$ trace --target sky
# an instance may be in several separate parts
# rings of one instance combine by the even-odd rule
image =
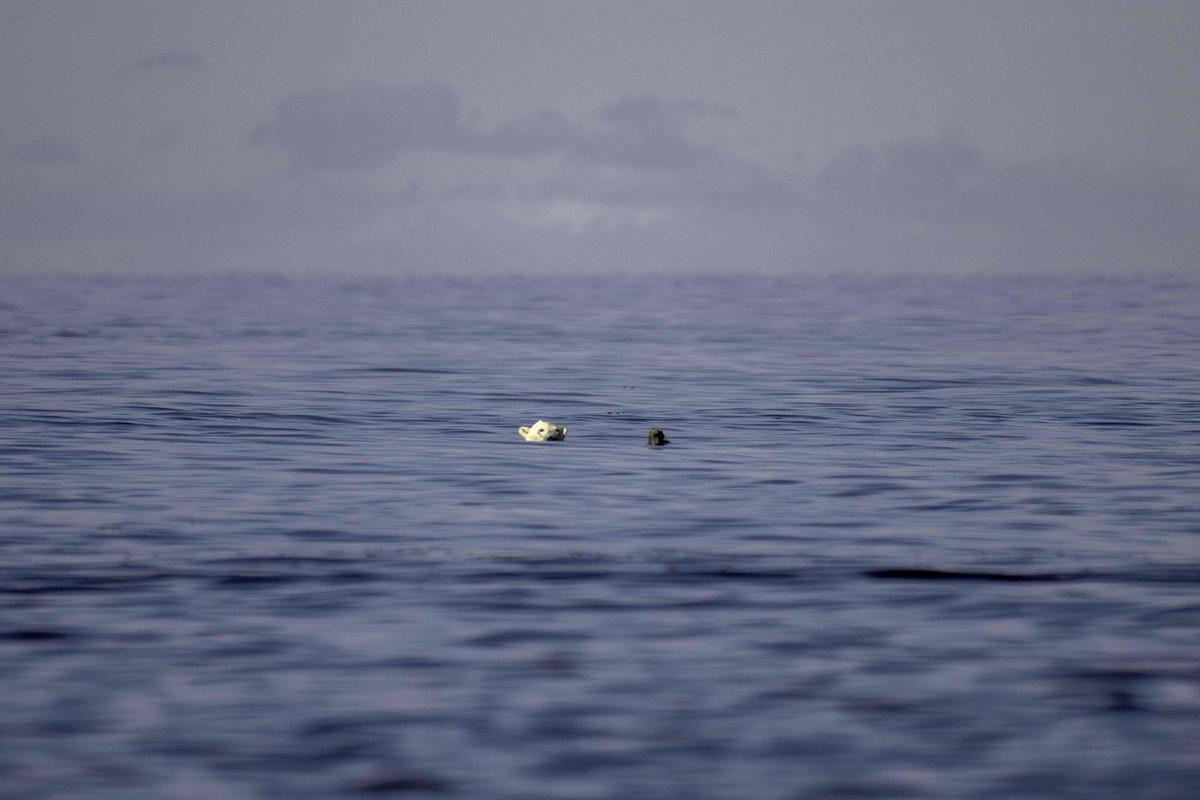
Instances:
[[[1065,1],[845,2],[405,2],[0,0],[0,273],[74,271],[455,274],[931,272],[935,273],[1200,272],[1200,2]]]

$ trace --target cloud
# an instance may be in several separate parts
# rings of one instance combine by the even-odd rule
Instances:
[[[134,194],[120,190],[102,178],[29,195],[0,196],[0,240],[49,241],[129,240],[188,237],[219,239],[259,236],[282,239],[305,230],[335,237],[362,223],[421,202],[424,193],[415,183],[393,191],[362,185],[345,185],[317,175],[285,175],[247,181],[234,188],[207,191],[196,195]]]
[[[639,170],[628,160],[620,170],[588,158],[563,157],[548,172],[526,180],[512,177],[505,186],[482,185],[474,196],[464,186],[441,206],[456,223],[446,225],[443,235],[472,232],[481,242],[474,264],[498,259],[517,270],[524,251],[548,269],[749,272],[863,271],[978,272],[1177,270],[1196,272],[1200,266],[1200,191],[1179,176],[1152,170],[1110,171],[1094,165],[1010,161],[991,157],[960,131],[933,140],[896,141],[879,148],[850,147],[813,174],[768,166],[711,149],[684,168],[664,169],[654,162]],[[489,234],[498,242],[524,241],[524,248],[485,247]]]
[[[180,48],[159,51],[147,55],[122,67],[116,73],[118,77],[131,77],[151,72],[164,71],[172,72],[192,70],[204,67],[207,63],[205,58],[192,50]]]
[[[462,151],[471,137],[463,128],[456,95],[445,86],[430,84],[401,86],[368,85],[338,90],[311,90],[289,95],[277,104],[273,118],[253,130],[249,141],[261,147],[276,147],[286,153],[292,166],[310,170],[357,171],[377,169],[386,166],[404,151],[433,149]]]
[[[21,144],[7,148],[9,155],[22,162],[37,166],[48,166],[78,164],[81,160],[80,152],[74,142],[51,135],[38,135]]]
[[[1194,268],[1200,255],[1200,236],[1188,219],[1200,218],[1200,192],[1178,177],[1148,169],[1113,172],[1086,165],[1049,162],[1019,163],[989,158],[962,133],[952,133],[930,142],[899,141],[877,150],[849,149],[828,163],[815,178],[811,216],[843,239],[870,243],[877,258],[904,261],[915,267],[920,257],[952,265],[986,264],[992,268],[1099,267],[1112,269],[1127,266]]]
[[[501,157],[533,157],[565,154],[579,142],[581,134],[577,127],[561,112],[543,109],[516,118],[500,125],[489,134],[476,137],[475,146],[477,150]]]
[[[689,140],[684,127],[685,118],[690,114],[711,113],[702,104],[672,103],[653,95],[623,97],[600,110],[599,117],[605,125],[600,131],[581,136],[571,149],[571,155],[579,159],[626,167],[660,169],[685,169],[696,166],[702,158],[716,156],[715,152],[706,149]]]
[[[878,271],[1005,272],[1200,268],[1200,190],[1179,175],[1146,169],[1107,170],[1098,165],[1052,162],[1016,162],[988,156],[966,133],[952,131],[931,140],[898,140],[877,148],[849,147],[811,173],[749,160],[700,140],[693,132],[712,114],[731,114],[728,109],[646,95],[620,98],[580,122],[548,108],[485,127],[473,125],[449,87],[429,84],[307,91],[285,97],[249,138],[254,145],[284,153],[288,167],[233,188],[180,197],[128,195],[105,181],[69,186],[47,182],[43,192],[0,192],[0,237],[10,265],[20,263],[13,248],[70,245],[85,258],[93,242],[123,242],[126,263],[152,268],[314,270],[338,269],[381,272],[809,272]],[[401,155],[438,153],[419,165],[428,183],[394,183]]]
[[[288,95],[276,105],[272,118],[253,129],[248,141],[257,146],[282,150],[293,167],[310,170],[363,171],[385,168],[403,153],[418,151],[481,155],[499,158],[558,158],[633,169],[686,170],[718,154],[688,138],[685,124],[688,117],[733,114],[730,109],[693,102],[671,102],[653,95],[624,97],[601,109],[591,127],[580,126],[556,110],[543,109],[509,120],[488,131],[470,126],[463,120],[456,92],[442,84],[410,85],[363,85],[338,89],[315,89]]]
[[[490,132],[472,133],[460,140],[463,145],[482,153],[495,156],[558,157],[579,162],[635,169],[678,170],[693,167],[703,158],[716,153],[689,140],[684,126],[688,115],[718,113],[698,103],[671,103],[653,95],[626,96],[599,110],[592,128],[577,125],[558,111],[542,109],[502,124]]]

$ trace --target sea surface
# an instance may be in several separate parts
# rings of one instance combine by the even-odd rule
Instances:
[[[0,798],[318,798],[387,796],[490,799],[1121,798],[1172,800],[1200,797],[1200,285],[1195,278],[515,278],[391,279],[230,277],[0,277]],[[565,442],[525,443],[516,430],[541,418],[569,426]],[[650,426],[666,430],[669,446],[647,447]]]

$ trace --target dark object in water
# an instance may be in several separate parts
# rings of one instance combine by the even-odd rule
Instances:
[[[663,430],[657,427],[653,427],[650,431],[648,437],[648,444],[655,446],[662,446],[670,443]]]

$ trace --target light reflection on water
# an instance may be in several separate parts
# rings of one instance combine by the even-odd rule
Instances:
[[[1200,479],[1200,293],[1194,283],[1165,280],[570,280],[526,290],[513,280],[7,279],[0,299],[0,782],[17,797],[322,797],[357,794],[480,797],[1181,797],[1198,785]],[[515,431],[541,417],[571,426],[565,443],[526,444]],[[650,426],[666,428],[671,446],[646,447]]]

